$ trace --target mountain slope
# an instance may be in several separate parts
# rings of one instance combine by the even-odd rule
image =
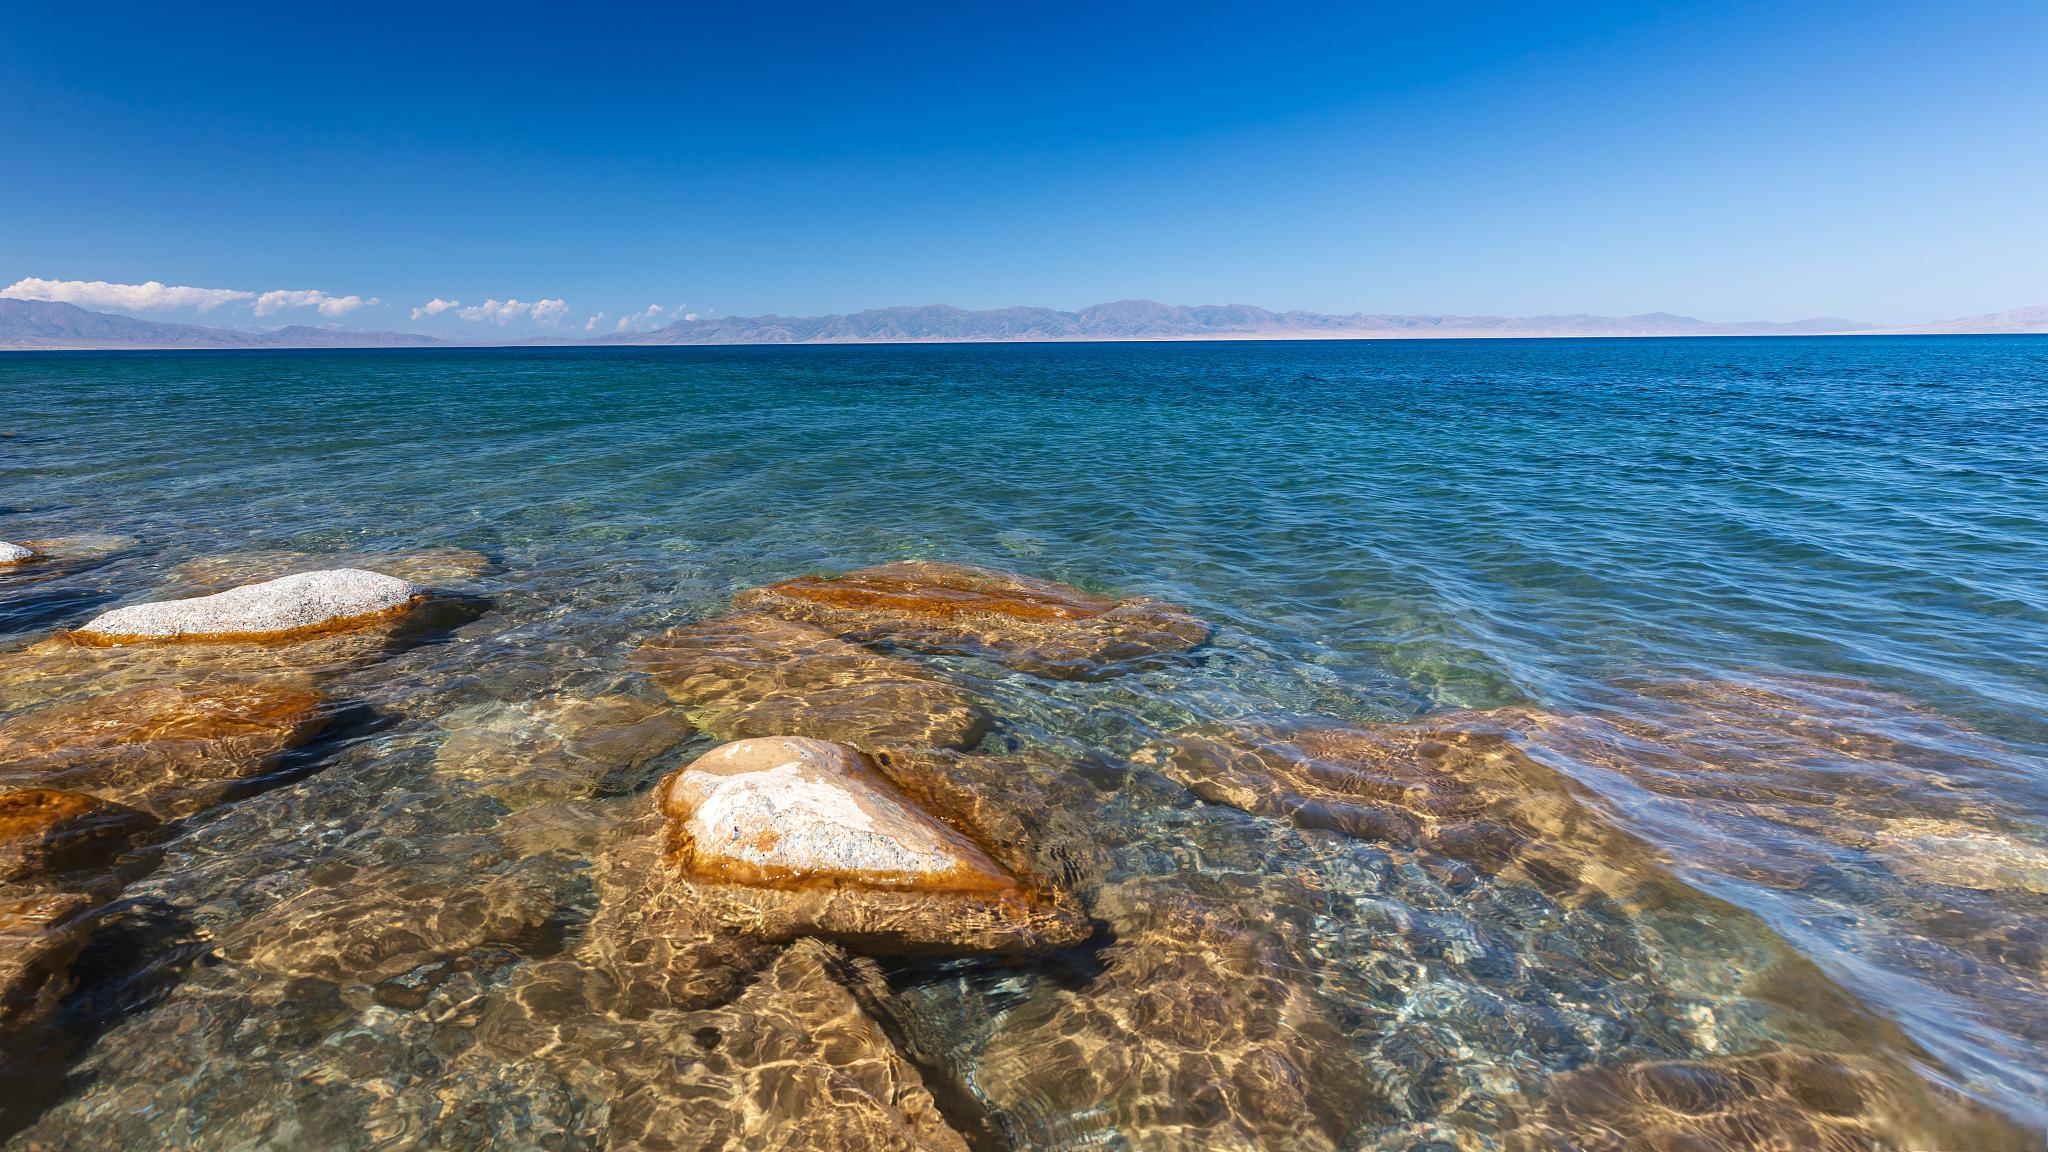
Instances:
[[[1896,331],[1913,334],[2003,334],[2048,333],[2048,305],[2036,305],[2002,312],[1905,328]]]
[[[94,312],[61,302],[0,299],[0,348],[44,349],[372,347],[423,346],[443,344],[437,338],[399,333],[346,331],[295,325],[268,332],[249,332],[194,325],[148,321],[126,316]]]
[[[1577,314],[1517,318],[1420,315],[1281,313],[1246,305],[1178,306],[1128,299],[1069,312],[1028,306],[974,312],[944,305],[874,309],[849,314],[812,317],[763,316],[681,320],[654,331],[599,338],[602,344],[692,344],[1034,340],[1116,340],[1226,338],[1728,335],[1821,334],[1866,331],[1870,326],[1831,317],[1791,323],[1712,323],[1664,312],[1619,318]]]

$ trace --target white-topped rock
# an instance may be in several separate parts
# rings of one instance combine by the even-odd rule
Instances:
[[[833,879],[889,887],[937,890],[1000,890],[1017,888],[1017,881],[966,838],[910,804],[851,747],[797,736],[740,740],[712,750],[671,778],[661,797],[662,809],[690,841],[690,869],[698,875],[741,882],[801,878]]]
[[[19,544],[4,541],[0,541],[0,566],[16,564],[35,559],[39,554],[35,550]]]
[[[302,573],[200,597],[131,605],[105,613],[78,630],[83,639],[110,642],[221,638],[238,639],[270,639],[325,630],[395,613],[425,594],[422,587],[393,577],[360,569],[343,568]]]

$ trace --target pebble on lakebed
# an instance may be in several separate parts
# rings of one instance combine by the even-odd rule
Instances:
[[[854,748],[799,736],[741,740],[714,749],[663,781],[656,795],[664,824],[628,838],[609,887],[623,889],[614,907],[660,917],[666,904],[687,921],[705,916],[752,937],[781,941],[815,933],[886,951],[968,951],[1025,952],[1072,945],[1089,935],[1088,921],[1063,896],[1014,874],[958,831],[914,806]]]
[[[427,590],[419,585],[367,570],[342,568],[301,573],[204,596],[131,605],[102,614],[70,635],[76,641],[88,644],[119,644],[181,641],[284,640],[367,624],[401,613],[425,600]]]

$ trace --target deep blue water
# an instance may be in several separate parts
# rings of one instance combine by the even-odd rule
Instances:
[[[1076,714],[1112,698],[1019,699],[1010,706],[1044,736],[1124,762],[1145,739],[1188,725],[1262,714],[1378,722],[1471,708],[1566,717],[1531,746],[1685,882],[1816,968],[1873,1020],[1899,1024],[1898,1058],[1923,1076],[2038,1124],[2048,1087],[2048,593],[2048,337],[1873,338],[1145,344],[243,353],[8,354],[0,362],[0,540],[107,534],[136,541],[33,591],[0,591],[0,638],[14,648],[162,585],[180,562],[263,549],[361,553],[457,546],[491,556],[495,602],[461,669],[444,648],[403,689],[447,701],[404,710],[367,674],[355,691],[408,721],[341,754],[360,767],[424,756],[482,677],[553,691],[622,672],[632,643],[656,626],[719,611],[733,591],[788,576],[905,558],[960,560],[1188,606],[1219,629],[1203,659],[1118,688],[1116,721]],[[154,1007],[115,1022],[83,1057],[90,1081],[22,1136],[86,1132],[146,1080]],[[282,790],[195,826],[186,871],[146,881],[166,903],[208,907],[251,879],[207,866],[206,837],[283,835]],[[1090,1137],[989,1090],[982,1096],[1017,1146],[1147,1146],[1141,1121],[1111,1111]],[[375,820],[330,768],[292,787],[331,801],[289,813],[297,828]],[[196,1045],[227,1079],[256,1059],[204,1012]],[[942,1019],[977,987],[969,980],[906,991],[906,1014]],[[1751,1015],[1723,1051],[1789,1041],[1800,1027]],[[1359,961],[1338,934],[1295,958],[1313,976]],[[1245,814],[1196,805],[1176,818],[1268,835]],[[927,1077],[977,1082],[971,1052],[929,1060]],[[1449,1121],[1421,1102],[1388,1130],[1424,1134]],[[1535,1061],[1553,1071],[1617,1056],[1593,1045]],[[1316,833],[1298,866],[1365,849]],[[175,995],[253,995],[216,972]],[[1858,810],[1870,781],[1890,778],[1880,809]],[[1356,1038],[1366,1063],[1395,1058]],[[1478,966],[1449,978],[1487,988]]]

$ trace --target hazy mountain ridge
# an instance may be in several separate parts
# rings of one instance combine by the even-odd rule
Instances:
[[[1070,311],[1026,306],[976,311],[943,305],[893,307],[814,317],[761,316],[682,320],[660,329],[580,340],[557,336],[463,341],[411,333],[360,331],[298,325],[262,332],[153,321],[87,310],[66,303],[0,299],[0,349],[296,348],[451,347],[490,345],[534,346],[1142,340],[1225,338],[1233,339],[1570,337],[1876,334],[2048,333],[2048,305],[1911,327],[1884,328],[1829,316],[1794,322],[1711,322],[1663,312],[1623,317],[1571,314],[1522,317],[1277,312],[1249,305],[1172,305],[1129,299]]]
[[[973,311],[942,305],[885,308],[817,317],[764,316],[682,320],[651,332],[619,334],[596,341],[608,344],[694,344],[991,340],[1128,340],[1221,337],[1562,336],[1823,334],[1868,331],[1874,326],[1834,317],[1788,323],[1764,322],[1713,323],[1662,312],[1619,318],[1584,314],[1519,317],[1426,315],[1283,313],[1248,305],[1181,306],[1127,299],[1072,311],[1024,307]]]
[[[0,348],[25,349],[97,348],[102,349],[349,347],[396,347],[441,345],[447,342],[431,336],[389,332],[365,332],[294,325],[267,332],[253,332],[196,325],[144,320],[123,315],[94,312],[63,302],[0,299]]]

